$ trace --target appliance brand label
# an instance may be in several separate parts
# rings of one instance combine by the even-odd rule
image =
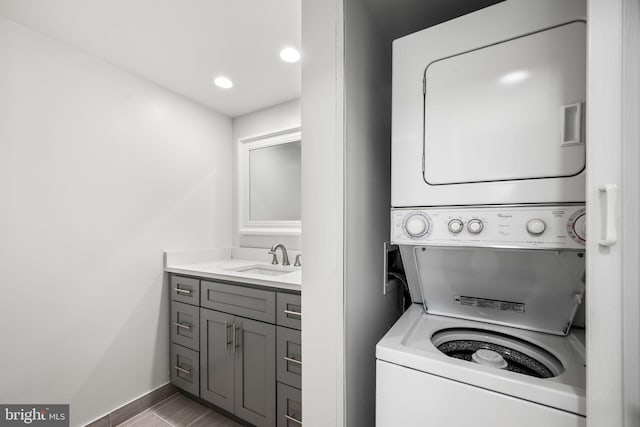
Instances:
[[[454,303],[466,306],[471,306],[479,308],[487,308],[502,311],[511,311],[523,313],[525,312],[525,304],[523,303],[505,301],[479,298],[466,296],[453,296]]]

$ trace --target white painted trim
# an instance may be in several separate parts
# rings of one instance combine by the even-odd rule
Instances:
[[[250,204],[250,192],[248,175],[249,163],[249,154],[251,150],[273,146],[297,141],[301,141],[301,127],[296,127],[271,133],[240,138],[237,141],[237,163],[238,201],[238,222],[239,226],[238,233],[245,235],[276,235],[301,236],[301,220],[289,221],[254,221],[250,220],[249,210]]]
[[[638,188],[640,159],[638,117],[640,113],[640,94],[638,89],[640,12],[637,0],[588,0],[588,61],[587,130],[590,142],[587,146],[587,214],[588,219],[587,266],[587,420],[589,427],[612,426],[630,427],[640,425],[640,374],[638,370],[637,356],[640,345],[640,319],[637,308],[640,303],[639,280],[640,231],[637,221],[640,212]],[[620,191],[615,216],[618,241],[610,247],[598,245],[602,232],[602,208],[598,188],[607,184],[616,185]]]
[[[302,251],[304,255],[302,302],[304,313],[302,320],[302,356],[305,361],[305,373],[302,379],[302,404],[304,408],[303,422],[306,427],[341,427],[345,426],[344,395],[344,146],[344,60],[343,0],[310,0],[302,2],[302,36],[305,59],[302,63],[302,122],[304,129],[304,143],[302,153],[302,213],[304,232]]]
[[[638,121],[640,117],[640,4],[637,0],[625,0],[622,7],[622,185],[621,216],[621,230],[624,234],[622,244],[622,298],[623,302],[622,331],[623,346],[622,350],[623,394],[623,427],[631,427],[640,426],[640,368],[638,362],[640,351],[640,267],[640,228],[637,221],[640,216],[640,125]]]

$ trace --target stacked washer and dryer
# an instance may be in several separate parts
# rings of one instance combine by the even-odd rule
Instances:
[[[586,6],[584,0],[510,0],[393,41],[391,240],[400,250],[413,303],[377,345],[376,417],[378,427],[404,426],[584,426],[586,422],[584,329],[572,325],[585,293],[585,158],[584,117],[586,82]]]

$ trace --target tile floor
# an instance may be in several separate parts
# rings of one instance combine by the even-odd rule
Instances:
[[[119,427],[243,427],[242,425],[213,410],[208,408],[180,393],[177,393],[119,425]]]

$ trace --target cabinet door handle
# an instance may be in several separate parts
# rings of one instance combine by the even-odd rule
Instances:
[[[178,322],[174,322],[174,325],[180,328],[186,329],[187,330],[191,330],[192,326],[193,325],[180,323]]]
[[[238,332],[240,328],[239,329],[235,323],[232,325],[233,329],[233,351],[234,355],[235,355],[239,346],[239,343],[237,337],[237,332]]]
[[[290,421],[294,422],[300,425],[302,425],[302,421],[299,420],[293,417],[286,414],[285,413],[285,418]]]
[[[192,294],[192,290],[186,289],[182,289],[178,287],[177,287],[173,289],[175,290],[174,291],[181,294],[185,294],[189,295]]]
[[[225,349],[228,350],[229,346],[231,343],[230,339],[229,341],[228,330],[229,326],[230,326],[227,321],[224,322],[225,334]]]
[[[301,366],[302,364],[302,362],[298,360],[284,356],[284,360],[288,362],[291,362],[297,364]]]
[[[301,317],[302,313],[300,312],[293,311],[285,309],[286,310],[283,310],[285,314],[289,315],[293,315]]]
[[[178,371],[186,374],[189,375],[191,374],[191,370],[190,369],[188,370],[183,368],[179,366],[174,366],[174,370],[175,369]]]

